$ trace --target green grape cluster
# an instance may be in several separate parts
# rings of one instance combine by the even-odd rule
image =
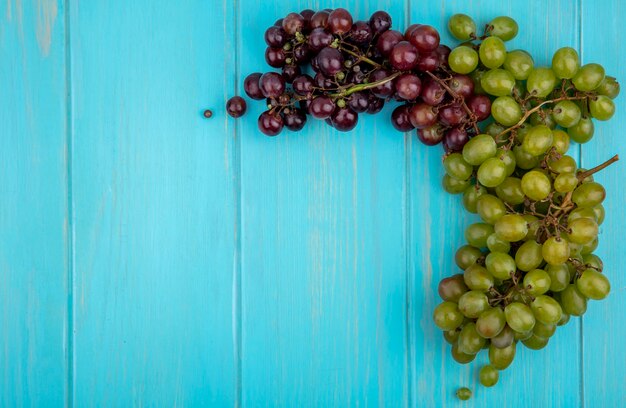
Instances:
[[[482,349],[488,349],[489,364],[480,370],[479,379],[484,386],[493,386],[498,381],[499,371],[507,368],[513,361],[519,344],[535,350],[545,347],[558,326],[567,324],[571,316],[582,316],[587,309],[588,300],[602,300],[610,293],[610,283],[603,271],[603,261],[593,253],[598,245],[598,230],[604,219],[605,212],[602,204],[606,194],[604,187],[593,179],[593,174],[617,160],[617,156],[591,170],[580,169],[574,158],[567,154],[571,142],[586,143],[594,136],[594,119],[603,121],[611,118],[616,110],[613,100],[619,93],[619,85],[615,78],[606,75],[603,66],[593,63],[581,65],[578,53],[572,47],[561,48],[554,53],[551,66],[536,66],[531,55],[524,50],[507,50],[505,42],[515,37],[518,31],[518,24],[510,17],[499,17],[487,24],[484,36],[477,37],[475,21],[464,15],[455,15],[450,19],[449,29],[456,38],[465,42],[451,51],[448,63],[453,72],[470,75],[475,85],[475,92],[489,95],[492,99],[491,112],[493,122],[465,144],[461,151],[445,155],[443,185],[447,192],[461,195],[466,210],[479,216],[481,221],[468,226],[464,233],[467,243],[456,251],[455,262],[462,272],[441,280],[438,290],[443,302],[436,307],[433,314],[434,321],[450,344],[453,358],[462,365],[471,362]]]

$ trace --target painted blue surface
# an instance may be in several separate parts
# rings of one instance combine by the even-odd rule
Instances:
[[[255,128],[262,104],[251,102],[249,115],[238,121],[226,117],[223,107],[228,96],[241,92],[242,77],[265,67],[263,32],[276,19],[295,9],[345,6],[361,19],[380,8],[390,12],[398,28],[415,21],[440,27],[445,42],[453,43],[443,28],[450,14],[466,11],[482,24],[497,15],[512,15],[520,24],[520,35],[508,47],[528,49],[540,64],[547,64],[554,49],[568,45],[579,48],[584,62],[599,62],[620,79],[626,78],[621,34],[626,8],[622,1],[451,1],[419,4],[407,1],[285,1],[147,1],[7,0],[0,8],[0,406],[416,406],[601,407],[626,405],[625,276],[622,271],[625,188],[622,162],[596,176],[607,188],[607,221],[602,227],[599,251],[614,290],[605,302],[592,302],[585,317],[560,328],[544,351],[522,351],[494,389],[477,385],[479,363],[459,367],[431,320],[438,280],[455,272],[453,254],[463,239],[463,228],[474,220],[462,210],[460,200],[441,191],[441,147],[426,148],[412,135],[401,135],[388,124],[389,107],[375,117],[364,117],[354,131],[343,135],[317,122],[302,132],[266,139]],[[621,96],[614,119],[596,126],[596,138],[583,147],[573,146],[570,152],[588,168],[617,153],[626,156],[621,136],[626,120]],[[470,402],[458,403],[453,391],[464,384],[476,391]],[[201,118],[205,106],[215,111],[211,120]]]

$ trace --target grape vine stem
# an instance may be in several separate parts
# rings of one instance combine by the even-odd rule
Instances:
[[[581,100],[586,99],[590,96],[586,95],[580,96],[565,96],[558,98],[544,101],[539,104],[531,109],[527,110],[520,120],[514,125],[502,131],[495,136],[494,139],[498,140],[499,138],[516,129],[522,126],[530,116],[534,113],[538,111],[545,105],[553,103],[557,103],[561,101],[568,100]]]
[[[600,171],[619,160],[619,155],[616,155],[611,158],[597,166],[583,172],[579,173],[577,177],[578,177],[579,180],[583,180],[588,177]]]
[[[381,65],[363,55],[361,55],[346,48],[342,46],[337,47],[342,51],[348,54],[353,56],[359,60],[367,63],[371,65],[376,68],[381,68]]]
[[[466,104],[464,98],[459,95],[448,86],[445,81],[442,80],[435,75],[429,71],[425,71],[431,78],[437,82],[457,101],[459,101],[462,107],[471,119],[472,125],[477,135],[480,133],[477,123],[476,117]]]
[[[403,73],[401,72],[397,72],[393,74],[380,80],[374,82],[355,85],[351,87],[341,91],[337,93],[328,95],[328,96],[333,98],[342,97],[346,97],[356,92],[360,91],[374,88],[392,81],[397,77]]]

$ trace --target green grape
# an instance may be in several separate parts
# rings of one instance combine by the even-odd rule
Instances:
[[[467,180],[472,174],[473,170],[473,166],[466,162],[463,157],[460,153],[452,153],[445,158],[443,163],[446,173],[452,177],[461,180]]]
[[[531,169],[535,167],[539,164],[539,158],[531,154],[526,152],[521,146],[514,146],[513,151],[517,166],[522,169],[526,170]]]
[[[557,83],[557,79],[555,74],[550,68],[544,67],[534,67],[527,80],[527,91],[536,97],[545,98],[553,91]]]
[[[574,102],[567,100],[562,101],[554,105],[552,112],[552,116],[557,124],[562,127],[567,128],[571,127],[575,125],[580,121],[582,114],[580,109],[578,105]]]
[[[587,243],[582,245],[580,252],[580,255],[584,256],[585,255],[590,254],[596,250],[599,242],[597,237]]]
[[[506,323],[504,327],[499,334],[490,339],[490,344],[494,347],[499,349],[508,348],[512,344],[514,344],[514,332]],[[506,321],[506,315],[505,318]]]
[[[480,61],[488,68],[493,69],[500,67],[504,62],[506,58],[506,47],[503,41],[497,37],[494,36],[485,38],[480,45],[479,52]]]
[[[547,152],[547,151],[551,146],[553,142],[553,137],[552,130],[548,127],[544,125],[537,125],[530,129],[525,136],[521,147],[528,153],[534,156],[538,156]]]
[[[448,331],[443,331],[443,334],[445,341],[452,345],[456,344],[458,340],[458,336],[460,332],[460,330],[456,329]]]
[[[591,174],[582,179],[582,183],[586,183],[593,182],[594,180],[593,175]],[[577,176],[581,177],[581,173],[583,173],[587,170],[582,167],[577,170]]]
[[[557,173],[573,173],[577,170],[577,165],[575,159],[568,155],[564,155],[556,160],[549,162],[549,166],[551,170]]]
[[[563,47],[556,51],[552,59],[552,69],[558,78],[572,79],[577,72],[580,66],[580,62],[578,54],[576,50],[570,47]]]
[[[469,75],[472,80],[474,84],[474,93],[477,94],[485,94],[485,92],[482,88],[481,83],[482,76],[484,75],[485,71],[479,69],[475,69],[477,70],[472,71]]]
[[[458,303],[458,308],[464,316],[471,319],[475,319],[479,317],[482,312],[486,310],[489,306],[488,299],[484,292],[480,291],[474,291],[470,290],[461,296]]]
[[[533,329],[533,334],[539,337],[546,338],[550,338],[555,333],[557,325],[555,324],[548,324],[538,321],[537,321],[534,328]]]
[[[528,226],[528,232],[524,240],[536,240],[537,238],[537,233],[539,228],[541,224],[539,220],[536,216],[529,214],[524,214],[523,217],[526,221]]]
[[[492,122],[494,123],[491,123],[485,127],[485,134],[487,134],[495,138],[500,133],[505,130],[505,127],[500,124],[496,122]]]
[[[466,387],[461,387],[463,388],[460,388],[456,391],[456,395],[458,399],[463,401],[471,399],[472,393],[470,389]]]
[[[571,239],[568,234],[562,234],[563,237],[568,241],[570,248],[570,256],[573,257],[579,256],[582,250],[582,245],[580,244],[574,243]]]
[[[483,253],[478,248],[468,245],[464,245],[458,249],[455,255],[455,262],[458,267],[463,270],[476,263],[477,260],[483,256]]]
[[[506,241],[499,238],[496,233],[489,235],[487,242],[487,248],[492,252],[503,252],[508,253],[511,247],[509,242]]]
[[[597,255],[593,254],[588,254],[584,256],[583,257],[583,261],[588,267],[593,268],[594,268],[600,272],[602,272],[603,268],[603,263],[601,259]]]
[[[588,207],[586,208],[577,208],[570,213],[567,218],[568,222],[571,222],[577,219],[582,218],[588,218],[592,220],[597,222],[597,218],[596,214],[594,210],[595,207]]]
[[[515,50],[508,53],[503,65],[505,69],[511,73],[516,80],[526,80],[530,74],[534,66],[534,62],[531,56],[526,52],[522,50]]]
[[[458,343],[452,346],[451,350],[451,354],[454,360],[459,363],[462,364],[467,364],[471,362],[475,359],[476,355],[468,354],[465,353],[459,350]]]
[[[453,49],[450,53],[448,57],[448,63],[451,69],[455,72],[461,74],[468,74],[476,69],[478,65],[479,59],[478,53],[473,49],[467,46],[460,46]]]
[[[522,340],[522,343],[528,348],[534,350],[538,350],[543,348],[548,344],[549,340],[550,339],[543,338],[532,334],[528,339]]]
[[[522,333],[528,332],[532,330],[536,322],[535,317],[531,309],[525,304],[517,302],[513,302],[505,307],[505,315],[507,323],[514,331]]]
[[[546,324],[556,324],[560,320],[562,313],[562,309],[560,305],[553,297],[545,295],[541,295],[536,297],[530,306],[536,320]]]
[[[494,284],[494,280],[492,275],[488,272],[486,268],[477,264],[473,264],[465,270],[463,275],[465,284],[472,290],[479,290],[486,291],[490,289]]]
[[[524,194],[532,200],[539,201],[547,198],[551,191],[551,183],[549,177],[543,173],[537,170],[532,170],[523,175],[521,182],[521,186]]]
[[[474,223],[467,227],[465,231],[465,238],[468,243],[473,246],[477,248],[485,248],[487,238],[494,232],[494,228],[492,225],[484,223]]]
[[[504,163],[505,167],[506,175],[507,177],[514,173],[516,166],[515,157],[512,151],[508,149],[504,148],[499,148],[496,153],[496,157]]]
[[[542,295],[548,291],[550,287],[551,283],[550,277],[547,272],[541,269],[533,269],[526,274],[523,279],[523,286],[526,291],[529,295],[534,296]]]
[[[515,261],[519,270],[527,271],[538,268],[543,261],[542,254],[542,245],[533,240],[530,240],[521,245],[517,251],[515,255]]]
[[[540,110],[534,113],[530,117],[530,121],[531,125],[535,126],[540,125],[544,125],[552,129],[556,128],[556,123],[551,115],[548,111],[544,109],[540,109]]]
[[[511,95],[513,87],[515,86],[515,79],[511,73],[502,69],[493,69],[486,72],[481,79],[481,85],[483,90],[487,93],[494,96],[502,96]]]
[[[516,242],[525,238],[529,232],[527,220],[524,217],[517,214],[506,214],[497,221],[494,226],[494,230],[498,238],[510,242]]]
[[[500,199],[509,204],[514,206],[523,203],[525,199],[524,193],[521,187],[521,179],[514,177],[507,177],[502,183],[497,186],[495,190],[496,194]]]
[[[612,99],[615,99],[619,95],[620,91],[620,86],[614,77],[609,76],[605,76],[604,80],[600,84],[595,90],[599,94],[597,95],[602,95],[607,96]]]
[[[482,385],[486,387],[492,387],[497,383],[499,378],[499,374],[497,369],[491,365],[486,365],[481,368],[479,374],[479,380]]]
[[[520,332],[514,331],[514,339],[517,341],[525,340],[529,338],[533,335],[533,332],[534,331],[530,330],[525,332]]]
[[[559,265],[548,265],[545,270],[548,275],[550,279],[550,285],[549,290],[553,292],[559,292],[565,289],[569,284],[570,280],[570,276],[568,267],[564,263]]]
[[[493,157],[484,161],[479,167],[477,174],[477,179],[483,186],[488,187],[495,187],[504,181],[507,176],[507,169],[505,163],[501,160],[497,158]]]
[[[457,303],[461,296],[469,290],[464,281],[464,278],[462,274],[457,274],[446,278],[442,279],[438,286],[438,293],[442,300]]]
[[[596,222],[588,218],[581,218],[575,220],[568,223],[569,229],[570,229],[569,238],[572,242],[583,245],[590,242],[597,236],[598,232],[598,226]]]
[[[610,291],[610,283],[605,275],[593,269],[587,269],[581,274],[580,278],[576,281],[576,285],[581,294],[590,299],[599,300],[606,298]]]
[[[605,210],[602,204],[598,204],[592,208],[596,216],[596,221],[599,226],[603,223],[605,216]]]
[[[496,142],[490,135],[484,134],[480,134],[469,140],[463,147],[462,154],[465,161],[472,165],[477,166],[481,164],[489,158],[495,156],[497,149]]]
[[[596,182],[586,182],[577,187],[574,191],[572,195],[572,201],[580,208],[592,208],[600,204],[604,201],[606,194],[604,187],[600,184]]]
[[[593,90],[599,86],[605,77],[605,70],[600,64],[591,63],[582,66],[577,72],[575,76],[572,78],[572,82],[577,90],[585,92],[588,92]]]
[[[505,280],[511,278],[511,274],[515,273],[516,269],[515,261],[508,253],[498,252],[492,252],[487,255],[485,260],[485,264],[487,271],[497,279]]]
[[[519,122],[523,115],[521,107],[511,96],[500,96],[494,100],[491,106],[491,112],[494,119],[499,123],[505,126],[512,126]]]
[[[463,204],[466,210],[472,213],[477,213],[477,200],[481,195],[488,193],[484,186],[477,185],[469,185],[463,194]]]
[[[474,322],[469,322],[464,325],[459,335],[458,343],[459,351],[468,354],[477,354],[482,348],[485,344],[485,339],[479,335],[479,334],[476,330],[476,326]]]
[[[595,119],[603,121],[609,120],[613,116],[615,112],[615,106],[613,101],[607,96],[600,95],[594,99],[590,99],[589,104],[589,109],[591,114]]]
[[[510,17],[506,16],[500,16],[495,18],[488,24],[489,28],[489,34],[493,36],[497,36],[504,41],[508,41],[512,39],[517,36],[518,30],[518,25],[516,21]]]
[[[433,313],[433,319],[436,325],[442,330],[451,330],[455,329],[461,325],[464,319],[463,314],[459,310],[456,303],[450,302],[443,302],[436,307]]]
[[[495,307],[482,312],[476,322],[476,330],[482,337],[490,339],[498,335],[503,329],[506,323],[504,312],[500,307]]]
[[[471,39],[476,36],[476,25],[473,19],[467,15],[463,14],[455,14],[448,20],[448,28],[453,37],[461,41],[466,41]]]
[[[578,143],[585,143],[589,141],[593,137],[594,133],[594,125],[591,119],[586,117],[582,117],[579,122],[575,125],[567,129],[567,133],[572,140]]]
[[[499,370],[503,370],[509,367],[513,361],[516,353],[516,343],[512,342],[509,346],[501,348],[494,346],[493,341],[489,348],[489,361],[492,366]]]
[[[570,192],[574,190],[578,184],[578,178],[572,173],[560,173],[555,179],[553,184],[556,191],[560,193],[565,193]]]
[[[463,180],[457,179],[446,174],[445,174],[442,180],[442,185],[445,191],[451,194],[459,194],[464,192],[467,187],[471,182],[468,180]]]
[[[568,259],[570,255],[570,249],[568,241],[562,238],[556,237],[550,237],[543,243],[542,250],[542,255],[544,259],[548,264],[553,265],[557,265],[565,263]]]
[[[499,218],[506,214],[506,208],[503,202],[498,198],[494,196],[489,194],[485,194],[478,198],[477,203],[477,211],[482,220],[490,224],[494,224]]]
[[[560,292],[560,303],[562,307],[563,312],[575,316],[579,316],[583,315],[586,311],[587,307],[587,299],[578,289],[576,284],[571,284],[566,288]]]
[[[570,316],[569,314],[563,313],[562,317],[557,326],[562,326],[566,325],[569,321],[570,320]]]
[[[569,149],[570,143],[570,138],[567,133],[560,129],[552,129],[553,137],[553,146],[559,154],[566,154]]]

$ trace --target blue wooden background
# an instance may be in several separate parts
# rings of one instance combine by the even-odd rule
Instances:
[[[426,148],[412,134],[401,135],[388,124],[389,108],[375,117],[363,117],[355,131],[343,135],[315,122],[304,131],[267,139],[255,129],[261,103],[253,103],[250,114],[237,122],[224,115],[225,99],[241,90],[243,76],[265,68],[263,32],[276,18],[301,9],[346,6],[360,19],[381,8],[390,12],[398,28],[415,21],[441,27],[445,43],[452,43],[444,28],[450,14],[465,11],[482,24],[497,15],[511,15],[520,22],[520,35],[508,47],[529,49],[541,65],[549,62],[553,51],[564,45],[579,48],[584,62],[601,62],[610,74],[626,79],[623,35],[626,5],[622,0],[367,1],[149,0],[8,0],[0,2],[0,406],[241,406],[408,406],[609,407],[626,406],[626,275],[623,269],[626,190],[624,186],[626,171],[621,162],[596,177],[607,186],[607,222],[602,226],[600,249],[614,291],[605,302],[592,302],[586,315],[559,330],[546,349],[534,353],[524,349],[493,390],[477,385],[477,365],[458,366],[431,319],[439,279],[456,272],[452,256],[463,239],[463,228],[474,219],[462,210],[460,199],[441,191],[441,147]],[[570,151],[585,166],[592,166],[619,152],[625,157],[626,102],[620,96],[614,120],[598,124],[594,141]],[[476,394],[468,403],[458,403],[453,390],[468,385]],[[201,118],[205,106],[215,110],[211,120]]]

